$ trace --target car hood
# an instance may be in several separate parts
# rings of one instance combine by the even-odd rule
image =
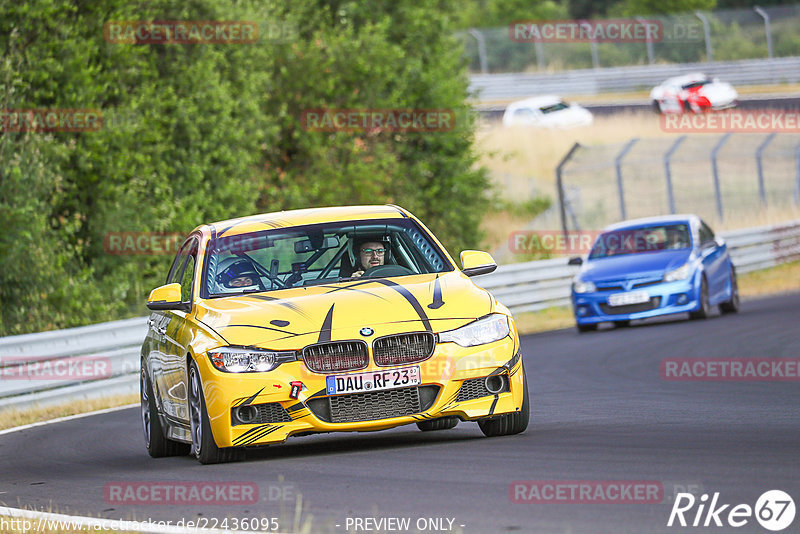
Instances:
[[[712,104],[726,102],[737,99],[738,95],[736,91],[730,84],[722,82],[714,82],[716,83],[707,84],[701,87],[697,93],[707,98]]]
[[[679,267],[688,261],[691,255],[691,249],[672,250],[615,256],[586,261],[580,275],[581,280],[595,282],[607,280],[614,280],[653,277],[659,277],[665,272]]]
[[[590,111],[582,107],[573,104],[569,108],[557,111],[544,115],[536,124],[541,127],[558,128],[568,128],[589,125],[593,123],[593,117]]]
[[[463,273],[456,272],[361,280],[296,288],[246,295],[202,300],[197,305],[197,319],[212,328],[231,345],[259,345],[277,349],[299,348],[320,341],[350,339],[362,339],[361,328],[372,328],[375,337],[401,332],[430,330],[434,332],[456,328],[491,312],[493,307],[493,299],[487,291],[477,287]]]

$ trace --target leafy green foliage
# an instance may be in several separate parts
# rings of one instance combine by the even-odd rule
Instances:
[[[98,132],[0,132],[0,322],[0,335],[66,327],[146,313],[143,303],[150,289],[162,283],[173,257],[109,254],[103,242],[109,232],[178,232],[186,234],[197,224],[260,212],[321,205],[398,203],[416,213],[454,252],[480,244],[479,222],[488,202],[486,172],[476,168],[469,108],[464,104],[468,85],[459,42],[452,37],[457,2],[442,0],[425,5],[409,0],[368,2],[245,0],[229,4],[212,0],[86,3],[75,0],[33,0],[5,5],[0,22],[0,106],[4,109],[101,109],[105,123]],[[104,40],[104,23],[125,20],[239,20],[259,22],[262,34],[254,44],[115,44]],[[458,120],[453,131],[415,132],[316,132],[302,128],[301,112],[320,108],[389,109],[402,108],[451,110]]]

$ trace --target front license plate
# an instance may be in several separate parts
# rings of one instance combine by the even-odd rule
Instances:
[[[608,304],[611,306],[619,306],[637,304],[647,302],[650,300],[650,294],[646,291],[632,291],[634,292],[619,293],[613,294],[608,297]]]
[[[410,386],[421,385],[420,366],[414,366],[388,370],[374,371],[341,375],[334,375],[326,377],[326,393],[330,395],[359,392],[382,390]]]

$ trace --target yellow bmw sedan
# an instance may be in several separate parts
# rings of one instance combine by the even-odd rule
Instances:
[[[424,225],[405,209],[389,205],[308,209],[251,216],[198,226],[186,239],[171,266],[164,285],[153,290],[148,299],[149,329],[141,351],[141,408],[146,446],[151,457],[192,454],[203,464],[235,460],[247,448],[284,442],[288,437],[321,432],[374,431],[414,423],[423,431],[450,429],[462,421],[476,421],[485,436],[518,434],[527,428],[530,409],[518,334],[510,311],[469,279],[497,268],[488,252],[461,251],[461,269]]]

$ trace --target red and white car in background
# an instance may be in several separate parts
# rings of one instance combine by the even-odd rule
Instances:
[[[661,113],[698,113],[735,107],[738,102],[738,93],[731,85],[701,73],[693,73],[668,79],[651,90],[650,95],[655,111]]]

